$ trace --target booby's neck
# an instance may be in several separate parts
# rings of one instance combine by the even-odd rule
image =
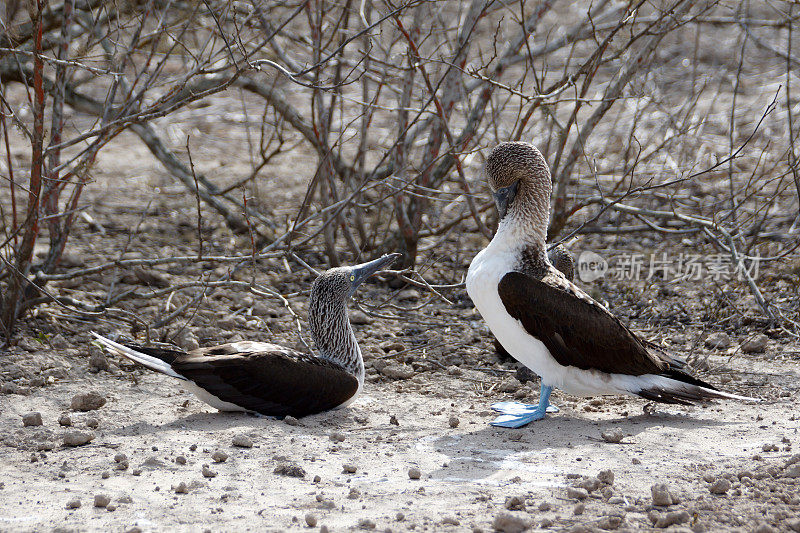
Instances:
[[[546,237],[549,221],[549,205],[550,191],[535,190],[529,182],[521,181],[520,185],[516,196],[505,217],[499,222],[497,233],[493,240],[498,240],[516,248],[523,247],[529,247],[545,249]]]
[[[363,383],[365,370],[362,355],[354,333],[350,324],[345,301],[330,301],[324,298],[312,298],[309,307],[309,321],[311,334],[321,358],[334,362],[340,365],[349,373],[357,377],[359,383]]]

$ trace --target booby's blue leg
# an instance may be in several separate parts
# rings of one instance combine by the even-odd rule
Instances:
[[[517,428],[521,427],[533,421],[540,420],[544,418],[547,412],[558,412],[558,408],[554,406],[549,406],[549,398],[552,391],[552,387],[543,385],[541,387],[539,404],[536,406],[519,402],[499,402],[492,405],[491,408],[503,414],[490,423],[491,425],[500,427]]]

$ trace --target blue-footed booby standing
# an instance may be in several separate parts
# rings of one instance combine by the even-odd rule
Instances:
[[[202,401],[222,411],[248,411],[266,415],[299,417],[349,405],[357,397],[363,386],[365,370],[362,355],[348,318],[346,302],[364,280],[395,261],[401,254],[389,254],[373,261],[351,267],[339,267],[324,272],[314,282],[310,293],[309,318],[311,334],[318,349],[318,355],[310,355],[270,343],[243,341],[202,348],[187,352],[118,343],[92,332],[96,340],[111,352],[125,357],[161,373],[177,378]]]
[[[466,286],[469,296],[499,342],[515,358],[541,377],[541,392],[538,406],[504,401],[491,407],[503,413],[491,424],[504,427],[518,427],[545,417],[552,388],[557,387],[570,394],[582,396],[628,394],[663,403],[684,404],[714,398],[751,399],[723,392],[688,373],[685,362],[634,334],[612,314],[553,267],[546,253],[545,242],[549,219],[549,205],[552,186],[549,169],[541,153],[532,145],[524,142],[506,142],[495,147],[487,159],[485,171],[500,217],[497,232],[487,247],[476,255],[467,271]]]

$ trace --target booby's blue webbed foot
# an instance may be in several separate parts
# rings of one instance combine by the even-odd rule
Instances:
[[[534,412],[538,409],[538,405],[534,404],[530,404],[514,401],[505,401],[501,402],[497,402],[491,405],[492,410],[505,414],[517,415],[520,414],[529,414]],[[560,409],[556,405],[550,404],[546,407],[546,412],[551,414],[560,412]]]
[[[492,405],[492,409],[503,414],[490,423],[494,426],[512,428],[519,428],[531,422],[545,418],[547,412],[554,413],[560,411],[557,407],[549,404],[549,398],[552,391],[552,387],[542,385],[540,395],[540,401],[538,405],[527,404],[513,401],[499,402]]]

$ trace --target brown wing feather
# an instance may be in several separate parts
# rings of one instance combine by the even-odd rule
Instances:
[[[205,349],[205,354],[198,351],[177,360],[172,365],[174,370],[222,400],[265,415],[299,417],[328,410],[340,405],[352,397],[358,389],[358,380],[335,363],[291,350],[283,349],[245,353],[228,353],[222,346]],[[215,355],[208,354],[217,351]]]
[[[550,274],[545,279],[548,283],[518,272],[510,272],[501,279],[498,289],[500,297],[510,315],[519,320],[528,333],[542,341],[559,364],[587,370],[594,369],[609,373],[636,375],[651,374],[671,374],[672,362],[677,367],[682,366],[678,360],[673,361],[653,355],[641,340],[606,310],[562,277]]]

